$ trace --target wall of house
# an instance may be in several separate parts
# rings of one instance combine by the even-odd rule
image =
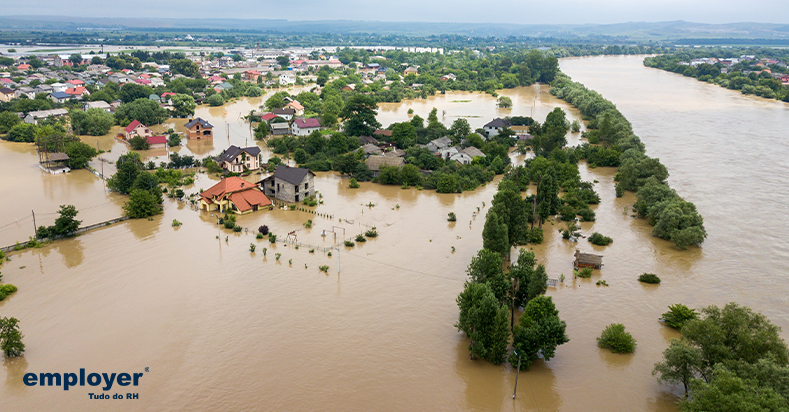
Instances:
[[[264,192],[267,196],[276,198],[276,199],[292,203],[297,202],[296,195],[298,195],[298,202],[301,202],[305,198],[315,195],[314,178],[311,174],[308,174],[297,187],[276,177],[274,179],[274,185],[273,190],[269,181],[266,183]],[[308,185],[307,189],[303,188],[306,183]],[[277,184],[279,184],[279,191],[277,191]]]

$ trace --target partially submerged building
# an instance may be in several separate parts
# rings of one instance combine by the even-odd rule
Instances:
[[[308,169],[279,165],[272,175],[265,178],[258,182],[263,189],[265,194],[270,197],[289,202],[298,202],[315,195],[315,191],[314,180],[315,174]]]
[[[235,176],[226,178],[200,194],[200,210],[224,212],[231,210],[240,214],[244,214],[256,211],[261,207],[270,206],[272,203],[263,193],[256,184],[248,182],[240,177]]]

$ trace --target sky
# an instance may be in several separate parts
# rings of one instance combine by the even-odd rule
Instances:
[[[703,23],[755,22],[789,24],[789,0],[761,0],[756,3],[744,0],[500,0],[493,1],[465,0],[398,0],[394,1],[354,0],[290,0],[227,0],[220,2],[205,0],[139,0],[122,2],[101,0],[30,0],[13,2],[9,0],[3,7],[3,15],[48,15],[98,17],[173,18],[220,18],[310,20],[348,20],[487,23],[544,24],[605,24],[629,22],[652,22],[682,20]]]

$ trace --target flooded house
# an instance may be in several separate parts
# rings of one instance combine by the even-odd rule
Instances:
[[[298,202],[315,195],[315,191],[314,178],[315,174],[308,169],[279,165],[272,175],[265,178],[258,182],[264,190],[264,194],[270,197],[289,202]]]
[[[269,206],[273,203],[263,193],[258,186],[239,177],[235,176],[226,178],[200,194],[200,210],[224,212],[230,210],[240,214],[244,214],[259,210],[262,207]]]

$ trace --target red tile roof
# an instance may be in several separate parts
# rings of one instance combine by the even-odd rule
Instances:
[[[82,95],[85,91],[86,90],[85,87],[77,87],[73,88],[69,88],[65,90],[65,94],[66,93],[70,95]]]
[[[76,86],[78,86],[84,84],[84,82],[80,80],[76,80],[76,79],[74,80],[70,80],[65,83],[67,83],[72,84]]]
[[[177,93],[170,92],[166,92],[162,94],[161,97],[164,98],[167,96],[175,96],[176,94]]]
[[[132,131],[137,127],[143,124],[137,120],[133,120],[124,130],[128,133]]]
[[[265,121],[269,121],[273,119],[278,117],[278,116],[272,113],[266,113],[260,118]]]
[[[19,70],[27,70],[31,68],[31,65],[27,64],[21,64],[16,68]]]
[[[146,138],[148,139],[147,140],[150,145],[167,143],[167,137],[165,136],[150,136]]]
[[[145,79],[136,79],[135,82],[139,84],[150,84],[152,83],[151,80]]]
[[[300,128],[304,129],[305,128],[317,128],[321,127],[320,122],[315,118],[308,118],[306,119],[298,119],[293,123],[295,124]]]
[[[262,193],[255,183],[249,182],[239,177],[227,177],[201,194],[201,197],[207,202],[214,198],[223,198],[227,197],[241,212],[246,211],[251,209],[253,205],[263,206],[267,206],[272,204],[270,200]]]

